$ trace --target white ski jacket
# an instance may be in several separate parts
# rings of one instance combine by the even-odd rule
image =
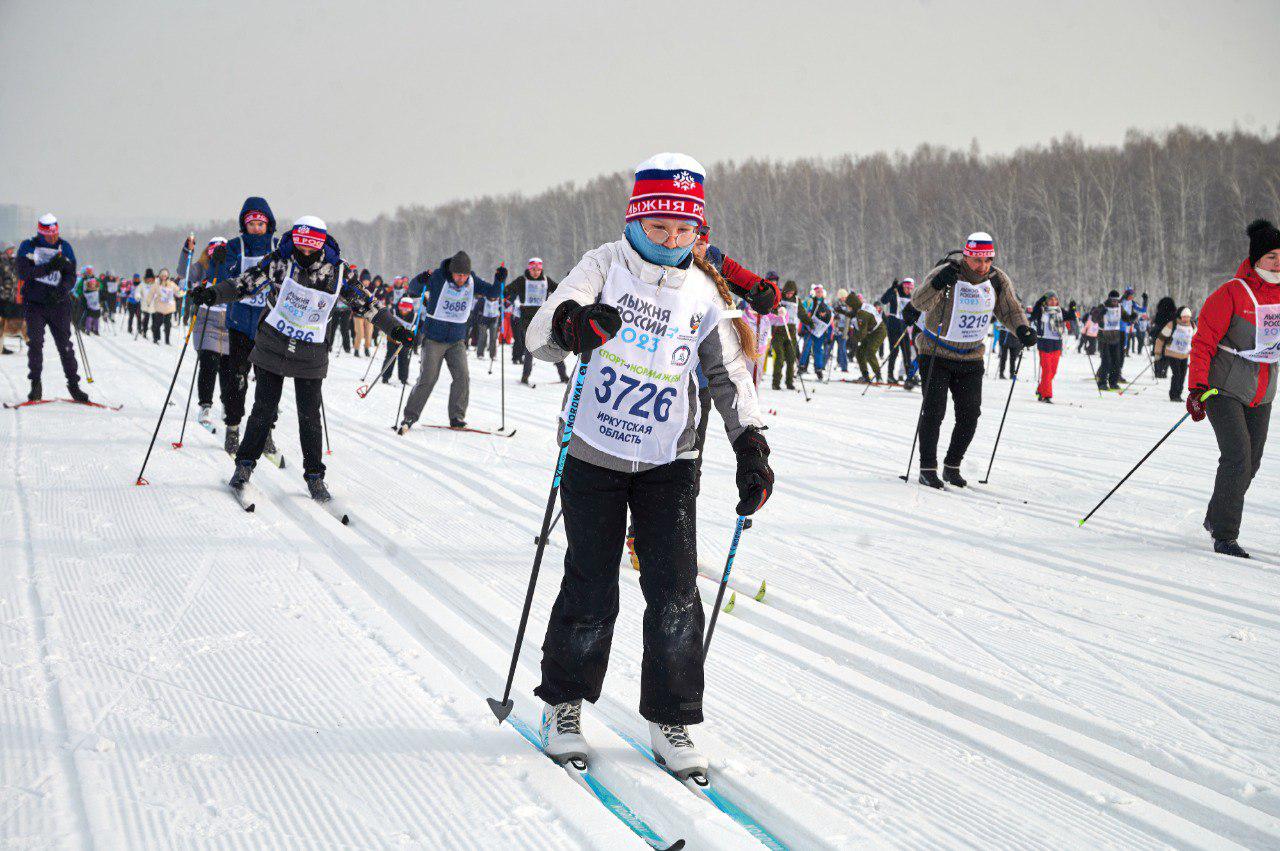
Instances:
[[[551,332],[553,318],[559,305],[566,301],[587,305],[595,302],[602,292],[610,267],[615,263],[622,265],[645,285],[669,287],[705,287],[716,298],[714,282],[692,264],[686,269],[656,265],[645,261],[624,238],[587,252],[535,315],[526,333],[526,346],[537,359],[561,362],[571,354],[554,343]],[[729,440],[733,441],[749,426],[764,427],[748,358],[743,352],[730,318],[722,318],[698,348],[699,364],[708,383],[713,402],[723,419]],[[580,460],[608,469],[638,473],[655,465],[621,459],[592,447],[575,437],[570,441],[569,454]],[[694,402],[688,406],[688,418],[678,443],[678,459],[697,459],[698,389],[695,374],[691,372],[685,390]],[[572,382],[565,394],[572,392]]]

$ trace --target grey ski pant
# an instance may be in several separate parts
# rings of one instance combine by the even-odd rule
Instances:
[[[465,339],[450,343],[445,343],[427,339],[422,344],[419,375],[406,403],[404,419],[410,422],[417,421],[440,375],[442,362],[447,364],[451,378],[448,406],[448,416],[451,422],[464,419],[469,399],[469,376],[467,358],[467,343]]]
[[[1207,508],[1206,522],[1214,538],[1220,540],[1233,540],[1238,538],[1246,493],[1260,466],[1269,426],[1272,403],[1250,407],[1233,398],[1215,395],[1206,402],[1208,418],[1214,430],[1220,453],[1213,494]]]

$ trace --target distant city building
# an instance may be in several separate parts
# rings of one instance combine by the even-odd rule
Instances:
[[[12,204],[0,204],[0,241],[17,242],[33,234],[35,229],[35,224],[39,214],[34,208]]]

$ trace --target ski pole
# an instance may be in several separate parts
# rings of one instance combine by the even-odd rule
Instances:
[[[922,424],[924,409],[928,399],[932,381],[932,374],[935,361],[939,354],[935,352],[930,358],[923,390],[922,400],[908,460],[908,466],[905,474],[899,477],[903,481],[909,483],[909,476]],[[947,313],[944,309],[941,316],[935,334],[935,338],[940,339],[942,326]],[[949,287],[943,298],[944,305],[950,295],[951,287]],[[927,327],[923,329],[927,336]],[[919,347],[917,341],[917,352],[919,353]]]
[[[500,362],[499,366],[500,384],[500,424],[499,431],[505,431],[505,346],[501,329],[503,318],[500,314],[498,324],[499,356]],[[506,311],[505,292],[505,277],[500,286],[500,292],[499,303],[502,307],[502,312]],[[514,322],[512,322],[513,328],[513,342],[514,340]],[[492,359],[489,372],[492,373]]]
[[[185,429],[189,416],[190,403],[199,370],[199,353],[197,348],[196,361],[196,368],[194,369],[189,389],[179,441],[171,443],[174,449],[182,449],[185,435]],[[201,334],[198,339],[202,341],[207,331],[208,309],[206,308],[205,320],[201,325]],[[198,307],[192,317],[193,325],[198,315]]]
[[[393,368],[402,349],[405,344],[399,343],[386,368],[382,369],[372,384],[364,384],[356,389],[357,395],[361,398],[365,398],[377,384],[380,378],[384,378],[389,374],[389,370]],[[372,365],[372,360],[376,358],[377,349],[376,345],[374,354],[371,359],[370,368]],[[365,375],[368,376],[368,368]]]
[[[1148,364],[1135,378],[1131,380],[1119,391],[1119,395],[1123,395],[1133,383],[1134,383],[1141,377],[1146,374],[1147,371],[1152,368],[1154,361],[1150,360]]]
[[[795,328],[789,324],[786,325],[793,348],[793,353],[798,359],[799,351],[798,341]],[[807,391],[807,386],[803,378],[803,374],[797,370],[797,377],[799,378],[806,403],[810,401],[810,397]]]
[[[1102,389],[1098,381],[1098,375],[1093,363],[1091,354],[1087,345],[1086,344],[1085,352],[1094,376],[1094,382],[1100,398],[1103,394]]]
[[[704,664],[707,656],[723,598],[737,550],[743,531],[750,528],[753,520],[744,516],[738,516],[733,536],[711,616],[704,645]]]
[[[394,430],[398,427],[400,420],[400,415],[403,405],[405,395],[405,391],[407,387],[407,381],[402,381],[402,388],[398,404],[396,415],[391,428]]]
[[[78,324],[73,323],[73,329],[74,329],[78,347],[80,352],[81,360],[84,365],[86,373],[86,381],[90,384],[94,383],[91,369],[85,349],[80,329]]]
[[[1078,522],[1078,526],[1082,527],[1093,515],[1151,456],[1186,420],[1190,416],[1190,412],[1186,412],[1174,425],[1108,493],[1085,517]],[[1200,401],[1205,402],[1220,391],[1216,389],[1210,389],[1201,395]]]
[[[558,495],[590,358],[590,350],[582,355],[578,369],[561,437],[558,458],[547,502],[535,556],[502,699],[487,698],[487,703],[500,723],[508,717],[514,705],[510,695],[535,592],[538,575],[549,532],[551,517]]]
[[[174,373],[163,404],[146,454],[135,483],[136,487],[150,484],[143,476],[170,400],[190,339],[195,323],[193,318],[188,328]]]
[[[987,484],[1003,430],[1009,407],[1017,381],[1021,363],[1026,347],[1019,349],[1015,360],[1011,366],[1011,380],[1009,392],[1004,409],[986,476],[978,483]]]
[[[563,512],[563,508],[559,509],[546,534],[548,535],[555,530],[559,523]],[[535,536],[535,544],[539,543],[542,536]]]
[[[379,339],[375,345],[375,349],[373,354],[370,358],[369,364],[366,368],[366,371],[362,377],[362,382],[366,382],[372,366],[372,364],[375,360],[381,345],[381,339]],[[367,393],[367,386],[366,391]]]
[[[320,408],[325,439],[326,449],[326,455],[331,455],[332,453],[329,437],[329,431],[327,427],[327,418],[322,394],[321,393],[320,404]]]

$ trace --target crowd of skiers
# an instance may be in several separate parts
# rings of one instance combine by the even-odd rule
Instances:
[[[198,420],[210,427],[214,388],[218,387],[233,490],[245,489],[261,456],[277,452],[272,439],[285,379],[293,379],[305,481],[314,499],[328,501],[321,433],[322,387],[334,348],[369,359],[385,344],[378,380],[410,384],[412,358],[420,362],[398,429],[404,435],[419,420],[444,366],[451,372],[447,426],[465,429],[471,355],[492,362],[505,342],[528,384],[535,359],[554,363],[566,390],[559,425],[563,449],[556,476],[568,543],[564,574],[542,647],[543,744],[561,761],[588,753],[580,726],[581,703],[600,697],[618,604],[617,577],[624,544],[633,545],[646,604],[640,711],[650,721],[654,754],[679,774],[708,770],[686,727],[702,721],[703,611],[697,596],[696,511],[702,451],[714,407],[736,457],[737,515],[747,517],[765,505],[775,486],[758,394],[771,357],[773,389],[790,388],[811,366],[819,381],[857,365],[859,383],[888,383],[923,391],[916,429],[920,483],[936,489],[967,486],[961,467],[980,418],[984,375],[998,349],[998,376],[1016,378],[1027,350],[1038,357],[1037,399],[1050,404],[1065,340],[1077,336],[1101,391],[1121,389],[1126,359],[1152,346],[1148,367],[1170,377],[1169,399],[1183,401],[1193,421],[1209,417],[1221,450],[1218,473],[1204,523],[1218,552],[1248,557],[1237,542],[1245,493],[1261,461],[1280,356],[1280,232],[1267,221],[1250,224],[1248,258],[1199,310],[1114,289],[1094,307],[1065,304],[1050,290],[1025,307],[989,233],[977,231],[919,279],[898,277],[879,295],[815,284],[802,297],[796,282],[753,272],[712,242],[704,195],[705,169],[688,155],[659,154],[637,167],[620,238],[590,251],[557,283],[537,256],[510,282],[504,264],[485,279],[464,250],[413,276],[380,277],[349,262],[323,220],[305,215],[282,233],[265,198],[248,197],[238,215],[239,234],[198,245],[193,233],[180,248],[176,272],[118,277],[79,267],[52,214],[40,218],[35,236],[0,253],[0,317],[5,335],[26,335],[31,400],[40,400],[44,332],[52,336],[72,399],[88,401],[79,384],[72,332],[92,334],[125,316],[128,332],[172,345],[174,320],[197,353]],[[949,398],[955,411],[953,427],[939,467],[938,447]],[[242,435],[251,370],[255,396]]]

